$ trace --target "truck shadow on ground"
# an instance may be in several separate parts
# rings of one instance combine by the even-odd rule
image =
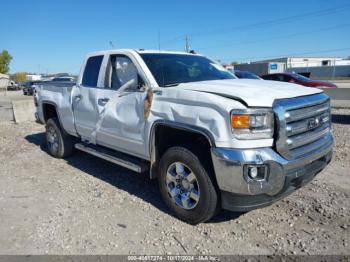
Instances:
[[[332,123],[339,124],[349,124],[350,126],[350,115],[334,114],[332,114]]]
[[[113,186],[139,198],[155,207],[166,214],[172,215],[162,200],[158,187],[157,180],[149,180],[148,173],[138,174],[129,170],[99,158],[95,157],[83,152],[76,150],[73,155],[65,160],[69,164],[85,173],[95,177]],[[41,150],[47,152],[45,140],[45,133],[38,133],[24,137],[28,142],[40,147]],[[217,216],[212,219],[209,223],[218,223],[238,218],[242,213],[231,212],[222,210]]]

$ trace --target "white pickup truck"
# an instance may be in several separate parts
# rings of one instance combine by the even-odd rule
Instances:
[[[177,217],[191,224],[195,224],[209,220],[221,209],[243,212],[268,205],[299,188],[314,178],[331,161],[333,140],[331,131],[330,100],[321,90],[282,82],[238,79],[215,62],[201,55],[176,52],[120,49],[91,53],[86,57],[76,84],[48,83],[37,87],[34,95],[37,122],[46,123],[46,135],[48,150],[51,155],[58,158],[68,157],[75,148],[125,167],[139,173],[148,172],[150,179],[158,179],[162,197],[169,208]]]

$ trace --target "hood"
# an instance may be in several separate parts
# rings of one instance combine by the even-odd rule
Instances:
[[[250,107],[272,107],[274,100],[279,99],[298,97],[320,93],[324,91],[315,88],[311,88],[299,85],[282,82],[262,80],[240,79],[234,79],[230,80],[219,80],[196,82],[178,84],[177,88],[184,88],[182,89],[197,91],[211,93],[243,101]]]

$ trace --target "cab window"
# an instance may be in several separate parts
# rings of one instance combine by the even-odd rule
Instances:
[[[97,87],[98,78],[102,61],[103,60],[103,56],[91,56],[93,57],[89,57],[86,63],[82,79],[82,85],[88,87]]]

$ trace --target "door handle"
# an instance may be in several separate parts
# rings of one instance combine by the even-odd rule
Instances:
[[[105,105],[109,100],[109,98],[101,98],[99,99],[98,100],[98,104],[101,105]]]
[[[81,100],[82,99],[82,95],[79,94],[79,95],[74,96],[74,100],[77,102]]]

